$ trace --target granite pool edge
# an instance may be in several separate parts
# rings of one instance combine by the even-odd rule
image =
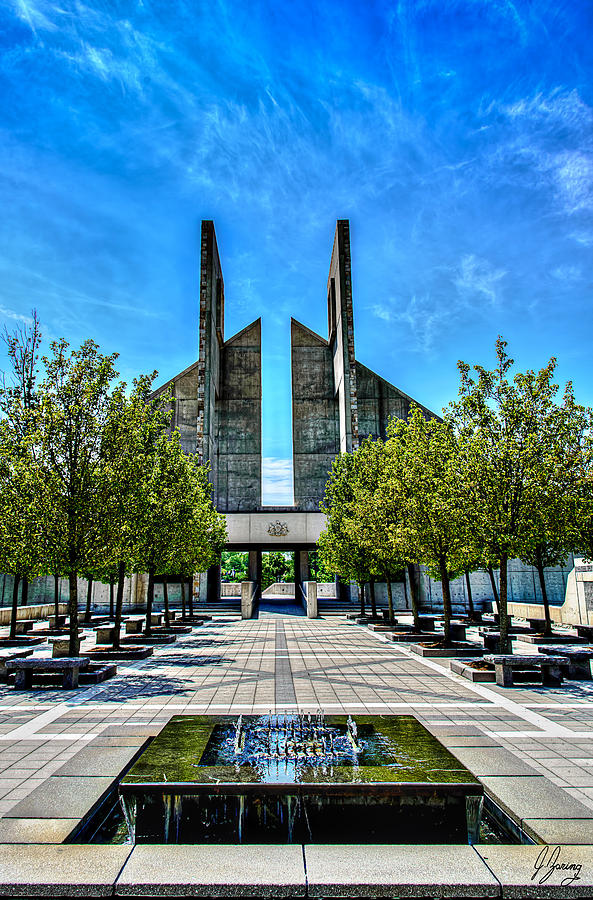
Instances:
[[[141,897],[438,897],[567,898],[593,896],[593,846],[494,845],[370,845],[363,847],[351,845],[147,845],[107,847],[102,845],[0,844],[0,897]],[[551,869],[556,864],[565,866],[563,870]]]

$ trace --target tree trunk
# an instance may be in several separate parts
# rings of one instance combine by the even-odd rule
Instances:
[[[394,610],[393,605],[392,588],[391,583],[389,575],[386,580],[386,584],[388,600],[389,618],[389,623],[392,624],[394,623]]]
[[[509,617],[507,611],[507,576],[508,554],[502,553],[500,561],[500,589],[498,605],[499,615],[500,641],[500,652],[503,654],[512,653],[512,645],[509,636]]]
[[[56,619],[56,628],[58,627],[59,619],[59,602],[60,598],[59,585],[59,575],[54,573],[54,612]]]
[[[189,614],[192,618],[194,614],[193,609],[193,580],[188,580],[188,602]]]
[[[163,589],[164,611],[164,615],[165,627],[170,628],[169,602],[168,595],[168,586],[165,578],[163,581]]]
[[[181,599],[182,619],[186,619],[186,612],[185,589],[185,582],[182,578],[180,585],[181,589]]]
[[[444,645],[449,646],[451,642],[450,632],[451,614],[451,605],[450,582],[445,557],[439,558],[439,567],[441,579],[443,600],[444,626]]]
[[[123,602],[123,595],[125,575],[125,563],[121,560],[118,567],[118,579],[115,612],[113,619],[114,621],[114,629],[113,648],[116,650],[120,649],[120,637]]]
[[[21,588],[21,606],[27,606],[28,600],[29,580],[25,575],[22,579]]]
[[[410,585],[411,606],[413,617],[414,631],[420,631],[417,584],[415,578],[415,568],[413,564],[408,564],[407,567]]]
[[[360,607],[360,616],[365,617],[366,610],[365,609],[365,584],[359,582],[358,585],[359,589]]]
[[[77,581],[77,572],[69,572],[69,598],[68,611],[70,620],[69,627],[69,646],[68,655],[71,657],[78,656],[78,604]]]
[[[18,605],[18,593],[20,581],[20,575],[14,575],[11,615],[9,637],[13,640],[16,636],[16,628]]]
[[[151,618],[153,606],[154,590],[154,569],[152,566],[149,570],[149,576],[147,594],[146,614],[145,631],[146,636],[150,636],[151,632]]]
[[[499,593],[496,584],[493,568],[491,565],[487,565],[487,569],[490,579],[492,589],[493,593],[493,598],[498,608],[499,602]],[[502,575],[500,575],[500,579],[502,580]],[[497,610],[493,610],[494,612]]]
[[[544,635],[547,637],[552,635],[552,626],[549,603],[545,579],[545,575],[542,557],[541,549],[538,545],[536,548],[536,566],[538,573],[544,609],[544,616],[545,620]]]
[[[369,591],[371,606],[372,616],[373,620],[377,618],[377,614],[375,592],[375,580],[371,579],[369,583]]]
[[[109,611],[110,621],[113,621],[115,613],[114,608],[114,580],[113,575],[110,575],[109,582]]]
[[[472,593],[470,575],[470,571],[466,567],[465,572],[465,576],[467,592],[468,600],[468,616],[471,622],[474,620],[475,611],[474,609]]]
[[[87,590],[85,612],[84,620],[85,624],[90,624],[91,618],[91,604],[92,598],[93,578],[89,575],[87,582]]]

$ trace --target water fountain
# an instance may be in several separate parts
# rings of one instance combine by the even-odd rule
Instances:
[[[484,788],[467,769],[412,716],[326,716],[320,711],[313,714],[271,714],[263,716],[173,716],[120,783],[120,797],[131,837],[138,843],[294,843],[456,843],[477,840]]]

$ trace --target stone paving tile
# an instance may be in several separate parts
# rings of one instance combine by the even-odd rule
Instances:
[[[117,678],[101,685],[67,693],[56,690],[23,692],[17,697],[11,688],[0,687],[0,713],[4,727],[0,734],[0,815],[14,814],[13,792],[30,790],[64,766],[80,750],[98,757],[105,751],[129,748],[131,754],[149,737],[157,733],[171,715],[187,712],[261,712],[295,705],[310,711],[323,706],[328,712],[413,713],[452,750],[464,748],[478,755],[484,747],[482,767],[492,769],[494,757],[485,750],[499,748],[519,778],[520,764],[535,767],[536,777],[593,810],[593,768],[585,765],[593,759],[593,688],[568,680],[560,690],[532,686],[506,690],[490,685],[477,689],[450,672],[447,661],[427,663],[365,629],[342,620],[311,620],[271,614],[246,623],[236,618],[212,622],[171,644],[156,649],[153,657],[120,668]],[[283,625],[284,643],[276,641],[279,622]],[[95,735],[87,742],[74,735]],[[2,778],[10,779],[2,796]],[[47,737],[43,740],[31,737],[34,732]],[[65,771],[76,771],[75,760]],[[24,733],[11,736],[21,726]]]

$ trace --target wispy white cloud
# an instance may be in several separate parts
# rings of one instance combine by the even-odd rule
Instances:
[[[507,273],[502,269],[498,269],[487,260],[468,253],[461,260],[456,274],[453,279],[453,283],[464,300],[470,304],[486,300],[490,305],[498,302],[500,294],[500,283]]]
[[[583,276],[582,270],[580,266],[567,264],[563,264],[554,268],[551,273],[554,278],[562,282],[569,283],[573,283],[581,280]]]
[[[293,480],[292,459],[283,459],[275,457],[262,457],[262,488],[264,505],[293,505]]]
[[[28,325],[32,324],[32,318],[2,305],[0,305],[0,317]]]

